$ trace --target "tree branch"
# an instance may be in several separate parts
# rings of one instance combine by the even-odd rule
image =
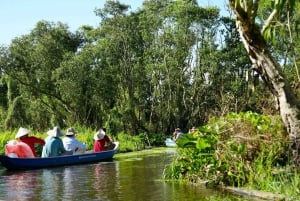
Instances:
[[[274,9],[267,20],[265,22],[262,29],[261,33],[265,33],[264,32],[268,26],[270,26],[271,23],[275,17],[277,15],[278,11],[277,9]]]

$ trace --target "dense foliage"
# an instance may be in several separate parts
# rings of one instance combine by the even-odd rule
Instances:
[[[220,16],[220,10],[215,7],[204,7],[195,1],[185,0],[172,1],[166,0],[150,1],[146,0],[141,8],[134,12],[129,10],[129,6],[115,1],[107,1],[104,8],[96,10],[95,14],[99,17],[99,27],[83,26],[74,33],[70,32],[66,24],[43,21],[37,22],[36,27],[28,34],[14,39],[9,46],[0,48],[0,66],[1,72],[0,81],[0,115],[1,129],[12,129],[21,126],[43,131],[55,125],[59,125],[63,128],[74,124],[81,125],[95,129],[100,126],[106,127],[113,133],[125,132],[135,135],[142,133],[157,133],[170,134],[174,128],[179,127],[186,131],[192,126],[205,124],[212,116],[222,116],[230,112],[237,112],[251,110],[259,113],[274,114],[275,110],[272,106],[273,99],[252,70],[248,57],[240,41],[233,20],[229,17]],[[286,63],[292,76],[294,71],[291,63]]]
[[[273,174],[274,167],[282,167],[288,164],[288,141],[287,134],[283,128],[283,124],[279,116],[267,116],[249,112],[243,113],[229,113],[226,117],[218,118],[212,118],[207,125],[198,128],[197,133],[193,135],[187,134],[178,141],[179,151],[179,155],[165,174],[165,178],[174,179],[187,179],[194,182],[204,181],[209,185],[217,185],[221,184],[235,186],[242,186],[249,183],[257,182],[259,177],[264,173]]]
[[[101,126],[106,127],[113,137],[122,142],[122,151],[130,151],[139,149],[143,146],[160,145],[166,134],[170,134],[176,126],[182,128],[186,134],[191,126],[199,126],[196,135],[185,135],[178,143],[179,157],[165,173],[165,178],[186,179],[194,182],[205,180],[207,184],[220,184],[240,186],[245,184],[262,183],[264,178],[270,184],[278,181],[268,181],[269,176],[273,176],[275,168],[284,166],[289,161],[288,138],[278,114],[274,98],[262,82],[266,82],[253,67],[237,32],[234,19],[230,16],[221,16],[219,8],[199,5],[195,0],[145,0],[141,8],[136,11],[130,11],[130,6],[116,1],[108,0],[104,7],[94,12],[99,18],[99,27],[83,26],[74,33],[70,32],[66,24],[40,21],[30,33],[14,39],[8,47],[0,47],[0,129],[14,131],[19,125],[43,132],[55,125],[59,125],[63,128],[72,125],[82,125],[86,128],[93,130]],[[261,0],[259,10],[255,13],[257,22],[262,22],[271,14],[270,6],[281,7],[280,20],[274,19],[268,29],[264,30],[265,38],[273,39],[267,44],[274,59],[279,63],[295,94],[299,96],[300,77],[298,68],[300,47],[299,28],[300,17],[299,12],[293,13],[285,12],[289,8],[282,8],[284,1],[276,1]],[[297,178],[283,177],[290,180],[298,190]],[[90,132],[85,132],[84,137],[92,145]],[[295,11],[299,11],[299,4],[295,4]],[[2,145],[6,139],[2,131]],[[230,1],[238,4],[243,1]]]

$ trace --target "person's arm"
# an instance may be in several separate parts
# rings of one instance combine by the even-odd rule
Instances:
[[[94,142],[93,151],[95,152],[99,152],[100,151],[99,142],[97,141]]]
[[[176,132],[173,132],[173,141],[176,141]]]
[[[76,148],[75,151],[80,150],[84,150],[85,152],[86,148],[86,144],[81,142],[77,140],[76,141],[76,146],[75,144]]]
[[[39,144],[43,146],[45,145],[45,141],[42,139],[35,137],[34,138],[34,142],[35,144]]]

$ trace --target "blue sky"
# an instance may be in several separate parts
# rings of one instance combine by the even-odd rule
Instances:
[[[43,20],[57,23],[59,21],[68,25],[71,31],[76,31],[81,25],[89,25],[96,27],[99,22],[99,17],[95,16],[94,12],[95,8],[102,8],[106,0],[0,0],[0,45],[9,45],[12,39],[29,33],[35,26],[38,21]],[[204,6],[216,6],[223,8],[225,4],[225,0],[198,0],[199,5]],[[143,0],[118,0],[122,3],[130,5],[132,10],[134,11],[142,6]]]

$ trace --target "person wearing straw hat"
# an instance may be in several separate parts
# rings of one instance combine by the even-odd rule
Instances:
[[[67,151],[72,151],[73,154],[82,153],[84,153],[86,150],[86,144],[83,143],[77,140],[76,137],[77,131],[74,130],[74,128],[68,128],[66,134],[66,136],[62,139],[64,147]]]
[[[94,138],[94,142],[93,151],[95,152],[99,152],[108,150],[113,148],[114,144],[113,144],[111,139],[108,137],[103,129],[100,129],[95,133]]]
[[[196,132],[196,131],[195,127],[193,127],[189,130],[189,134],[195,134]]]
[[[177,140],[183,136],[183,133],[180,128],[176,128],[173,134],[173,141],[177,142]]]
[[[61,137],[65,135],[58,126],[56,126],[51,130],[50,130],[47,132],[48,136],[45,140],[45,146],[43,147],[42,156],[43,157],[53,157],[65,155],[70,155],[73,153],[70,151],[65,150]]]
[[[19,139],[19,141],[25,143],[29,146],[32,151],[33,155],[36,157],[38,157],[37,151],[35,149],[35,145],[38,145],[36,144],[43,146],[45,145],[45,141],[44,140],[33,136],[29,136],[29,132],[30,134],[31,132],[30,130],[26,128],[20,127],[15,137],[17,139]]]

